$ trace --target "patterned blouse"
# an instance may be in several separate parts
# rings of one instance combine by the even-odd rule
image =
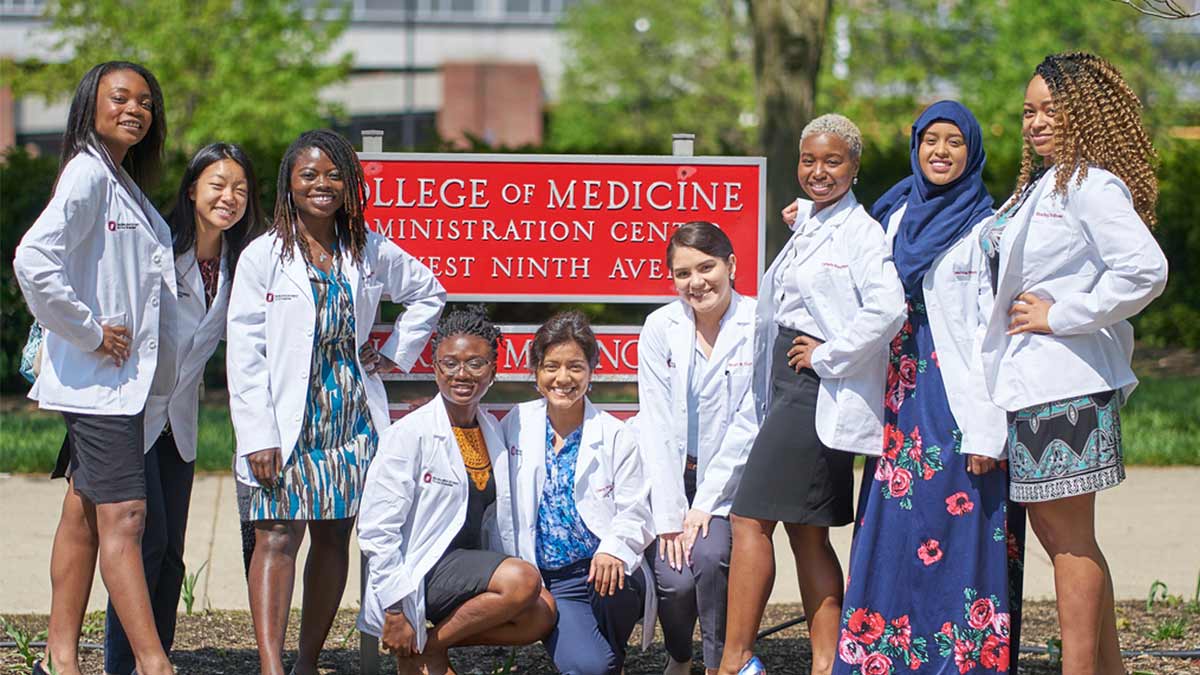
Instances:
[[[592,557],[601,542],[587,527],[577,509],[575,499],[575,473],[582,433],[582,426],[569,435],[560,451],[554,452],[554,431],[547,417],[546,430],[546,473],[541,500],[538,508],[536,546],[538,567],[545,570],[557,570]]]
[[[217,292],[217,286],[221,259],[219,257],[210,259],[197,261],[205,292],[206,308],[210,308]]]

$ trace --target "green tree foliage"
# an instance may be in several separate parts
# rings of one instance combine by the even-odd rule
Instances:
[[[561,102],[551,113],[547,144],[552,150],[570,152],[590,151],[660,153],[669,151],[672,132],[695,132],[697,154],[749,154],[755,143],[755,106],[749,21],[741,0],[672,0],[668,2],[646,2],[639,0],[584,0],[569,10],[564,25],[569,56],[562,82]]]
[[[1084,12],[1078,3],[1046,0],[947,1],[943,0],[860,0],[838,4],[838,14],[826,44],[827,55],[820,100],[822,109],[839,109],[856,120],[869,140],[885,153],[906,147],[911,122],[926,104],[939,98],[957,98],[974,111],[984,129],[990,165],[985,177],[994,195],[1006,195],[1012,190],[1021,152],[1020,125],[1024,90],[1036,65],[1049,53],[1079,50],[1093,51],[1115,63],[1147,105],[1149,121],[1153,127],[1170,120],[1175,111],[1171,81],[1159,74],[1151,41],[1140,25],[1143,16],[1116,2],[1088,2]],[[898,169],[907,172],[907,162]]]
[[[328,21],[310,21],[295,0],[138,0],[51,0],[45,9],[50,29],[57,38],[56,51],[72,55],[67,61],[50,64],[35,62],[5,63],[3,74],[17,96],[39,94],[55,101],[71,94],[83,73],[95,63],[116,59],[138,61],[153,71],[164,91],[169,130],[168,147],[186,154],[213,140],[239,143],[260,150],[284,146],[305,129],[322,125],[339,110],[319,99],[318,91],[347,77],[351,64],[349,55],[331,56],[331,47],[347,26],[347,13]],[[319,16],[327,16],[324,5],[315,9]]]
[[[0,391],[11,393],[25,390],[27,385],[18,373],[22,348],[27,338],[31,319],[13,273],[12,264],[17,243],[24,232],[45,206],[57,173],[57,159],[33,156],[18,147],[7,152],[0,159]]]

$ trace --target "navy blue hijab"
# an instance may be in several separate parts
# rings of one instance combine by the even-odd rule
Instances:
[[[946,100],[933,103],[918,117],[912,127],[910,143],[910,160],[912,175],[901,180],[876,201],[870,214],[886,228],[888,220],[896,210],[907,204],[894,240],[894,262],[907,294],[920,287],[923,278],[937,256],[960,239],[979,221],[992,213],[994,201],[983,182],[982,173],[986,160],[980,125],[970,110],[958,102]],[[932,123],[943,121],[956,125],[963,135],[968,149],[967,166],[962,175],[947,185],[935,185],[926,178],[920,167],[918,149],[923,133]]]

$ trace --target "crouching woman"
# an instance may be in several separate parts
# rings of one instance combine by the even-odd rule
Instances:
[[[367,560],[368,582],[358,623],[360,631],[379,637],[384,649],[397,654],[401,672],[451,672],[447,649],[467,645],[526,645],[546,637],[555,625],[554,603],[535,566],[497,551],[512,547],[513,530],[507,452],[497,422],[478,405],[495,379],[497,350],[502,333],[478,307],[450,312],[440,320],[434,339],[435,376],[440,395],[387,429],[380,437],[379,448],[368,475],[359,514],[359,545]]]
[[[599,346],[586,318],[576,311],[555,315],[539,328],[529,348],[529,360],[541,398],[520,404],[504,418],[503,427],[511,464],[515,536],[515,549],[505,549],[538,566],[557,607],[558,621],[544,643],[558,671],[567,675],[615,675],[623,670],[626,644],[638,620],[643,619],[642,648],[648,646],[655,620],[656,602],[651,571],[642,556],[654,538],[649,503],[649,487],[632,427],[592,405],[586,396],[599,356]]]

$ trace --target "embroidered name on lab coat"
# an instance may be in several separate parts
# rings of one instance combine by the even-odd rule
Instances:
[[[422,479],[424,483],[450,487],[457,485],[457,482],[444,478],[436,476],[427,470],[424,474]]]
[[[123,223],[111,220],[107,222],[107,229],[110,231],[135,230],[139,228],[139,223],[135,222],[131,222]]]

